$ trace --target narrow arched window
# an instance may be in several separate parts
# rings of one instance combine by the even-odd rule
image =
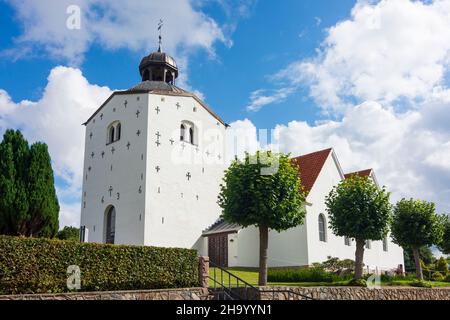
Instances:
[[[185,129],[186,129],[184,124],[181,124],[180,129],[180,141],[184,141],[185,133]]]
[[[114,244],[115,240],[115,228],[116,212],[114,206],[112,206],[107,209],[105,223],[105,242],[109,244]]]
[[[366,240],[366,241],[365,245],[366,249],[371,249],[371,240]]]
[[[192,144],[194,144],[194,129],[191,127],[189,130],[189,142]]]
[[[322,214],[320,214],[318,219],[319,233],[319,239],[321,242],[325,242],[327,241],[326,236],[327,238],[326,231],[326,223],[325,216]]]
[[[121,125],[122,124],[118,123],[116,129],[117,133],[116,134],[116,141],[119,140],[120,140],[121,136]]]
[[[109,136],[108,143],[111,143],[115,141],[115,130],[114,126],[111,126],[109,130]]]
[[[388,250],[388,240],[386,236],[383,240],[383,251],[387,252]]]

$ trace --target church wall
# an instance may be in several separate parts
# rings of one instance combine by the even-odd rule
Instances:
[[[115,244],[144,244],[144,223],[145,197],[143,191],[146,172],[146,146],[147,108],[148,100],[146,94],[116,94],[112,98],[86,126],[86,133],[82,208],[81,215],[81,225],[89,227],[89,242],[105,242],[105,212],[110,205],[114,206],[116,210]],[[107,145],[107,126],[114,121],[121,121],[121,139]],[[142,185],[142,193],[138,191]],[[139,129],[141,134],[136,134]]]
[[[345,245],[344,237],[335,236],[331,230],[329,218],[326,212],[325,198],[329,193],[334,185],[338,184],[341,179],[338,169],[332,156],[330,155],[326,162],[307,199],[312,205],[307,208],[307,216],[306,225],[308,232],[308,245],[309,249],[308,256],[308,263],[310,264],[327,260],[327,256],[338,257],[341,259],[355,259],[356,242],[352,240],[350,246]],[[404,264],[403,259],[403,250],[389,239],[387,252],[383,251],[382,241],[371,241],[371,249],[365,249],[364,258],[364,262],[370,271],[377,270],[389,270],[395,268],[400,264]],[[323,242],[319,241],[319,231],[318,220],[321,213],[325,215],[327,227],[327,242]]]
[[[216,119],[194,99],[190,97],[150,94],[148,108],[148,131],[146,132],[148,143],[146,184],[145,189],[146,195],[145,244],[149,245],[169,247],[182,247],[198,249],[200,254],[206,254],[205,240],[201,238],[202,231],[214,223],[218,218],[221,212],[217,202],[221,180],[225,169],[224,160],[224,144],[225,126]],[[188,142],[189,124],[194,124],[194,146]],[[182,123],[186,123],[185,143],[180,142],[180,127]]]

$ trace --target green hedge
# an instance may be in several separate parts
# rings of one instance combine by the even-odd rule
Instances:
[[[337,276],[336,276],[331,273],[326,271],[322,268],[318,267],[312,267],[310,268],[285,268],[269,269],[268,274],[268,281],[271,282],[333,282]]]
[[[0,236],[0,294],[48,293],[67,292],[67,268],[71,265],[79,265],[81,272],[81,291],[135,290],[144,289],[175,288],[198,286],[198,260],[196,251],[187,249],[97,244],[55,240]]]

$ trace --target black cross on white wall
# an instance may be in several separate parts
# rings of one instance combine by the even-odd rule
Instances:
[[[189,171],[186,175],[186,176],[188,180],[189,182],[191,178],[192,177],[190,172]]]
[[[155,109],[155,110],[157,113],[158,115],[160,111],[160,109],[158,105]]]
[[[110,194],[111,197],[112,195],[113,188],[111,185],[108,190]]]
[[[140,112],[138,109],[136,113],[137,118],[139,118]]]

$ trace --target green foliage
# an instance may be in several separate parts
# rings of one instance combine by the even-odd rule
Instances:
[[[363,287],[367,287],[367,283],[366,279],[351,279],[353,280],[349,281],[348,286]]]
[[[450,282],[450,274],[448,274],[445,279],[444,281],[446,282]]]
[[[81,272],[81,291],[131,290],[192,287],[198,285],[198,260],[196,251],[187,249],[147,247],[141,246],[123,246],[87,243],[31,238],[0,236],[0,294],[50,293],[67,292],[67,268],[71,265],[79,265]]]
[[[338,236],[346,236],[352,238],[366,240],[381,240],[387,235],[391,212],[392,207],[389,201],[389,194],[384,188],[380,190],[371,179],[363,178],[356,175],[351,178],[343,180],[339,185],[335,187],[326,198],[327,211],[330,218],[330,225],[334,233]]]
[[[439,250],[445,254],[450,254],[450,215],[448,214],[445,215],[441,217],[442,233],[442,237],[440,242],[438,245]]]
[[[270,152],[257,152],[255,156],[246,155],[243,161],[237,159],[231,163],[230,167],[226,170],[218,202],[223,210],[223,218],[227,221],[240,224],[245,227],[253,225],[258,226],[265,226],[279,232],[302,224],[306,213],[304,207],[304,195],[299,192],[301,186],[297,168],[293,166],[288,156],[283,154],[274,154]]]
[[[72,227],[68,226],[65,226],[63,229],[58,232],[57,237],[60,240],[66,240],[75,241],[79,241],[79,228]]]
[[[0,234],[48,237],[54,237],[58,229],[58,220],[59,206],[54,186],[54,180],[50,157],[46,145],[42,143],[36,143],[29,147],[28,143],[19,131],[7,130],[0,145]]]
[[[445,276],[441,273],[440,272],[436,272],[432,274],[432,280],[435,281],[443,281],[445,280]]]
[[[334,257],[328,256],[326,261],[323,262],[319,264],[319,266],[331,272],[338,272],[344,270],[353,270],[354,268],[355,261],[350,259],[344,259],[342,260],[336,257]]]
[[[338,277],[333,274],[326,271],[320,267],[313,267],[309,268],[287,268],[273,269],[269,269],[268,276],[268,281],[271,282],[332,282]]]
[[[415,280],[411,283],[409,284],[413,287],[432,288],[432,285],[431,284],[427,282],[422,280],[417,280],[417,279]]]
[[[418,200],[409,199],[409,200],[401,199],[395,207],[392,224],[392,234],[394,242],[403,247],[415,247],[419,248],[423,246],[430,246],[439,243],[442,235],[442,229],[440,225],[438,216],[435,212],[435,207],[434,203]]]
[[[445,276],[449,271],[447,260],[443,257],[441,257],[436,261],[435,266],[435,270],[439,271]]]
[[[419,248],[419,255],[421,260],[427,265],[433,263],[434,257],[431,248],[427,246],[423,246]],[[412,249],[408,247],[404,247],[404,255],[405,269],[406,271],[410,271],[415,269],[415,264]]]

